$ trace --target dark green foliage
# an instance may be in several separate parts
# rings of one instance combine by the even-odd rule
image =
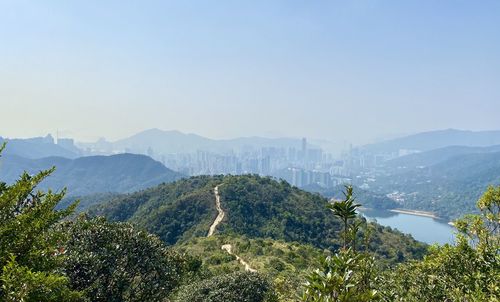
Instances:
[[[340,201],[335,201],[327,206],[333,213],[333,214],[341,219],[344,225],[343,236],[344,241],[343,244],[343,248],[346,249],[348,241],[355,242],[357,232],[361,223],[355,223],[351,225],[353,233],[352,236],[349,236],[349,227],[348,220],[355,218],[357,214],[356,209],[362,205],[356,204],[352,186],[345,186],[344,199]]]
[[[283,181],[279,182],[269,178],[246,175],[247,176],[230,177],[224,178],[224,184],[219,188],[222,199],[222,204],[227,213],[227,219],[220,226],[220,231],[232,232],[250,237],[266,237],[283,240],[311,244],[321,249],[336,250],[341,244],[342,221],[336,218],[327,207],[329,204],[327,200],[315,194],[308,193],[291,186]],[[425,252],[425,245],[416,242],[410,237],[375,224],[367,223],[375,227],[368,249],[391,261],[396,261],[396,250],[402,251],[405,258],[421,257]],[[366,220],[361,218],[360,221],[366,224]]]
[[[61,251],[65,238],[65,234],[55,229],[58,222],[69,215],[76,205],[71,206],[63,211],[56,211],[55,207],[64,195],[64,191],[59,193],[35,191],[35,187],[54,170],[50,169],[31,176],[25,172],[14,184],[9,186],[0,181],[0,266],[2,270],[0,277],[0,301],[71,301],[79,299],[79,294],[70,290],[68,286],[68,280],[63,274],[61,269],[63,258]],[[4,148],[0,146],[0,153]]]
[[[320,302],[348,302],[353,301],[360,302],[377,301],[380,297],[375,289],[376,273],[374,258],[367,253],[358,253],[355,249],[356,240],[361,222],[357,221],[351,222],[357,217],[356,210],[360,205],[355,203],[355,196],[352,186],[345,186],[344,199],[333,203],[327,206],[333,213],[337,217],[341,218],[344,224],[344,244],[342,249],[333,256],[329,256],[324,259],[320,268],[315,270],[307,276],[307,280],[302,298],[303,301]],[[348,242],[351,246],[348,249]]]
[[[71,281],[71,285],[74,289],[84,292],[90,301],[166,301],[173,289],[178,286],[189,265],[189,260],[166,248],[158,238],[145,232],[134,229],[130,224],[122,223],[110,223],[101,218],[97,218],[90,220],[80,217],[77,221],[66,226],[70,236],[67,246],[67,259],[65,263],[65,269]]]
[[[386,273],[380,282],[380,288],[384,294],[385,301],[399,301],[403,302],[424,301],[499,301],[497,300],[489,300],[493,291],[499,296],[498,282],[500,275],[498,263],[496,269],[491,264],[483,262],[472,248],[466,242],[461,242],[455,246],[445,246],[431,249],[430,253],[423,261],[410,263],[399,266],[396,270]]]
[[[257,273],[239,272],[227,274],[218,276],[189,285],[181,289],[175,301],[184,302],[184,301],[199,302],[273,302],[277,300],[274,290],[270,282],[264,277]]]
[[[271,238],[304,243],[310,243],[321,248],[332,248],[339,245],[338,234],[341,229],[340,221],[332,217],[326,207],[326,200],[316,195],[307,193],[296,188],[283,181],[279,182],[272,179],[247,175],[249,176],[227,177],[219,190],[222,198],[222,205],[227,213],[227,219],[220,226],[220,232],[233,232],[239,234],[244,234],[249,237]]]
[[[376,301],[380,299],[380,295],[375,288],[376,274],[374,259],[366,254],[360,254],[356,253],[350,249],[343,250],[331,257],[324,259],[320,268],[316,270],[307,276],[304,293],[302,297],[302,301],[319,302],[353,302]]]
[[[217,214],[213,189],[221,180],[216,177],[201,176],[179,181],[169,184],[164,184],[157,187],[139,192],[118,197],[105,204],[90,210],[92,215],[103,215],[113,221],[129,221],[156,234],[165,242],[171,245],[184,238],[194,236],[205,236],[208,231],[210,225]]]
[[[317,194],[308,193],[291,186],[286,182],[250,175],[243,176],[207,176],[193,177],[132,194],[123,195],[90,210],[91,215],[103,215],[113,221],[128,221],[156,234],[169,245],[195,237],[206,236],[210,226],[217,214],[213,189],[216,185],[220,185],[219,189],[222,207],[226,213],[224,220],[217,228],[216,233],[243,235],[250,238],[265,238],[310,244],[318,248],[333,250],[341,246],[342,222],[327,209],[328,201]],[[421,257],[425,251],[425,245],[418,243],[408,236],[404,236],[400,233],[368,222],[373,226],[373,234],[368,249],[391,262],[410,258]],[[403,257],[397,257],[396,251],[400,251]],[[359,219],[362,223],[366,225],[366,220]]]
[[[182,175],[167,168],[162,164],[147,156],[134,154],[119,154],[110,156],[91,156],[72,159],[57,157],[51,157],[36,159],[28,159],[15,156],[7,157],[2,167],[3,182],[12,183],[23,170],[32,173],[55,166],[57,170],[40,185],[42,189],[50,188],[56,190],[67,188],[69,194],[73,196],[97,193],[113,192],[126,193],[143,189],[166,182],[171,182],[180,179]]]
[[[77,212],[81,212],[86,210],[93,205],[98,204],[103,200],[110,200],[114,198],[119,196],[121,194],[108,192],[106,193],[98,193],[80,196],[65,196],[60,202],[57,206],[58,209],[63,209],[70,205],[74,200],[78,200],[78,205],[75,210]]]
[[[69,281],[64,275],[46,272],[34,271],[26,266],[22,266],[13,259],[3,267],[1,278],[2,288],[0,297],[5,301],[11,302],[26,301],[40,302],[45,301],[49,302],[54,301],[79,301],[81,296],[80,293],[71,290],[69,286]]]

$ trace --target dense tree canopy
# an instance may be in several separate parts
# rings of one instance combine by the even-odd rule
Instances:
[[[181,302],[187,301],[198,302],[225,302],[229,301],[248,302],[273,302],[277,300],[272,284],[264,277],[257,273],[243,272],[235,272],[214,277],[191,284],[182,289],[175,300]]]
[[[327,209],[328,200],[316,194],[308,193],[290,185],[284,181],[278,181],[271,178],[252,175],[241,176],[203,176],[193,177],[132,194],[118,196],[92,209],[90,215],[103,215],[111,220],[129,222],[159,236],[165,242],[170,245],[184,242],[192,238],[206,236],[208,228],[217,215],[213,188],[218,185],[221,198],[221,204],[226,214],[224,219],[217,229],[216,234],[236,234],[250,238],[267,238],[312,245],[320,249],[334,250],[342,245],[342,222]],[[392,263],[414,258],[421,258],[425,252],[426,246],[399,232],[367,221],[362,218],[356,220],[365,226],[363,232],[370,229],[373,234],[365,246],[380,258]],[[359,245],[365,245],[365,241],[360,241]]]
[[[35,191],[36,186],[54,170],[50,169],[34,175],[23,173],[19,179],[14,184],[10,185],[0,182],[0,266],[2,270],[0,274],[0,300],[5,301],[77,301],[81,295],[67,286],[69,282],[62,269],[64,259],[63,246],[65,239],[65,234],[57,229],[57,224],[71,213],[76,205],[74,204],[62,212],[54,209],[64,195],[64,191],[57,193],[51,191],[45,192]]]
[[[75,222],[67,226],[70,236],[66,246],[67,258],[65,262],[65,269],[71,281],[71,286],[75,289],[83,292],[92,301],[166,301],[172,290],[178,286],[188,269],[194,269],[191,260],[165,247],[164,243],[155,236],[135,229],[130,224],[122,223],[111,223],[102,218],[96,218],[88,220],[83,216]]]

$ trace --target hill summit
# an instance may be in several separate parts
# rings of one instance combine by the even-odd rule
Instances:
[[[252,175],[242,176],[205,176],[193,177],[162,185],[139,192],[118,196],[91,209],[90,213],[94,215],[102,215],[113,221],[129,221],[156,234],[165,242],[170,245],[181,243],[196,237],[206,237],[212,224],[218,215],[214,190],[217,186],[220,196],[220,204],[225,214],[215,231],[215,235],[234,234],[251,238],[264,238],[309,244],[321,249],[335,250],[340,247],[340,238],[341,222],[327,208],[328,200],[317,194],[308,193],[290,185],[284,181],[278,181],[271,178]],[[365,226],[372,233],[368,246],[361,247],[372,251],[382,258],[397,261],[420,256],[425,250],[425,245],[418,243],[411,237],[373,223],[364,222]]]

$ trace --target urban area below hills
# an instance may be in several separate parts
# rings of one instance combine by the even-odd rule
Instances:
[[[344,184],[350,184],[356,187],[366,207],[377,209],[400,209],[424,211],[446,220],[452,220],[464,214],[475,212],[475,202],[487,186],[497,184],[500,180],[500,131],[478,131],[446,130],[426,132],[363,146],[331,143],[325,140],[249,137],[224,140],[215,140],[192,134],[151,129],[139,133],[128,138],[113,142],[102,139],[94,143],[75,142],[72,138],[56,138],[50,136],[28,139],[2,138],[10,144],[3,156],[2,175],[5,182],[13,182],[23,170],[33,173],[54,166],[58,167],[51,178],[42,184],[42,188],[60,189],[67,187],[69,196],[85,196],[101,193],[123,193],[132,192],[165,182],[196,175],[234,175],[255,174],[284,180],[292,185],[330,198],[340,196]]]

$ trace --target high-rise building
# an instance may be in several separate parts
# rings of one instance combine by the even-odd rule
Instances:
[[[271,171],[271,165],[270,158],[268,155],[260,160],[260,174],[263,175],[268,175]]]
[[[307,161],[307,142],[306,138],[302,138],[302,142],[301,157],[303,163],[304,165]]]

